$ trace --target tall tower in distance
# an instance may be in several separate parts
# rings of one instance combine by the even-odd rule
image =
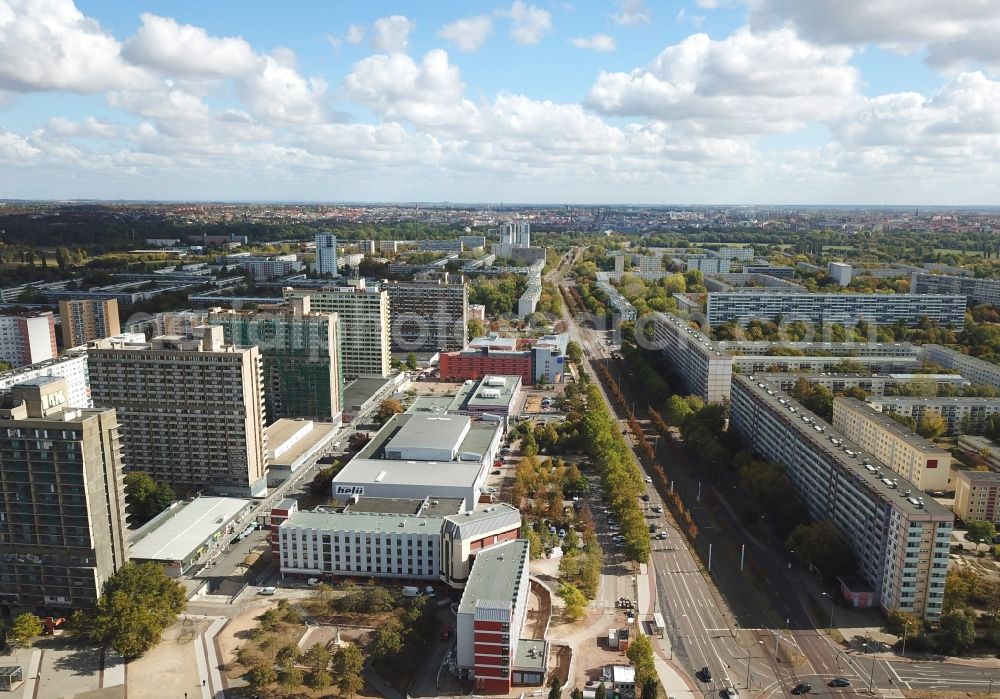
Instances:
[[[316,251],[315,272],[322,274],[329,274],[335,276],[338,274],[337,262],[337,239],[334,234],[326,232],[316,233],[315,239]]]

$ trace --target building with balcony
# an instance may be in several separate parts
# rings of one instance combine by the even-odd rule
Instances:
[[[161,335],[144,344],[104,340],[95,341],[87,350],[93,403],[98,407],[115,408],[122,428],[126,470],[146,472],[159,482],[169,483],[179,495],[192,491],[228,496],[257,497],[266,493],[265,419],[262,362],[257,346],[241,348],[223,343],[223,327],[201,326],[197,335]]]
[[[862,321],[877,325],[904,324],[908,327],[915,327],[925,319],[959,331],[964,328],[966,300],[964,296],[944,294],[802,294],[791,293],[771,294],[752,294],[728,292],[710,292],[707,296],[707,323],[713,328],[732,321],[743,327],[753,319],[769,322],[779,318],[786,322],[803,321],[816,325],[834,323],[852,326]],[[774,274],[774,268],[755,270],[744,268],[750,273]]]
[[[9,389],[15,385],[31,379],[46,377],[62,377],[67,383],[67,405],[73,408],[93,408],[90,391],[89,371],[85,349],[75,348],[57,357],[17,368],[0,374],[0,392]]]
[[[263,384],[267,420],[271,422],[284,418],[306,418],[324,422],[340,422],[344,389],[340,352],[340,320],[336,313],[318,313],[311,310],[311,296],[289,298],[288,303],[261,307],[256,311],[241,311],[212,309],[206,322],[223,328],[225,344],[243,347],[257,347],[262,360]]]
[[[831,520],[858,561],[858,575],[873,589],[872,599],[886,611],[896,609],[911,612],[932,621],[941,617],[954,515],[930,498],[924,499],[919,488],[879,461],[863,454],[863,448],[758,376],[733,375],[729,427],[739,433],[748,447],[757,455],[782,465],[814,521]],[[855,600],[850,590],[842,589],[845,599]]]
[[[1000,389],[1000,366],[940,345],[926,344],[920,347],[921,359],[958,373],[970,380],[973,384],[993,386]]]
[[[941,416],[945,423],[945,435],[950,436],[961,434],[981,434],[985,428],[987,418],[1000,412],[1000,397],[959,397],[883,396],[867,400],[868,404],[879,411],[913,418],[917,423],[926,413],[935,413]]]
[[[956,294],[965,295],[973,304],[989,304],[1000,307],[1000,280],[941,274],[931,274],[924,270],[912,272],[911,277],[910,294]]]
[[[366,286],[365,280],[352,280],[348,286],[317,289],[298,289],[286,288],[283,293],[285,300],[309,296],[311,312],[328,314],[337,313],[340,325],[340,357],[343,375],[346,380],[363,376],[387,376],[391,370],[391,319],[388,292],[376,286]]]
[[[683,320],[670,313],[656,313],[654,323],[654,343],[667,359],[673,373],[682,384],[687,392],[701,397],[708,402],[718,402],[729,397],[733,363],[733,357]]]
[[[0,315],[0,362],[5,362],[15,368],[40,362],[54,358],[58,353],[56,340],[54,316],[50,311],[30,314],[16,315]]]
[[[419,352],[454,351],[464,347],[468,334],[468,292],[464,279],[460,276],[455,280],[436,279],[427,281],[391,282],[385,284],[389,299],[392,349],[397,352]]]
[[[833,406],[833,426],[850,440],[921,490],[940,491],[947,490],[950,482],[951,455],[949,451],[934,444],[866,403],[855,398],[836,397]]]
[[[75,348],[97,339],[117,335],[121,332],[118,311],[118,302],[114,299],[106,300],[60,300],[59,306],[61,331],[65,348]]]
[[[1000,526],[1000,473],[992,472],[967,471],[963,470],[956,473],[954,512],[963,521],[977,520],[988,521]]]
[[[7,613],[26,610],[45,615],[62,616],[76,609],[92,608],[99,599],[104,583],[127,562],[123,461],[115,409],[84,409],[69,407],[66,381],[58,377],[38,377],[12,387],[0,402],[0,611]]]

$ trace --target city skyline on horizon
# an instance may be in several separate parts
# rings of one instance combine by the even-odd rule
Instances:
[[[552,0],[501,0],[469,6],[456,0],[414,7],[385,2],[336,7],[313,1],[280,8],[264,2],[196,6],[169,0],[124,12],[107,0],[7,0],[0,18],[0,190],[11,199],[37,201],[428,204],[510,202],[528,206],[988,207],[1000,204],[1000,53],[990,38],[1000,26],[1000,8],[974,0],[916,0],[906,8],[885,0],[848,0],[836,4],[779,0],[612,0],[577,4]]]

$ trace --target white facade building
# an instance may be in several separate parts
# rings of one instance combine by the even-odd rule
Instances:
[[[336,276],[338,273],[337,250],[337,239],[334,234],[324,232],[316,234],[315,239],[316,250],[315,271],[321,274],[328,274]]]
[[[30,379],[53,376],[65,379],[67,386],[67,406],[73,408],[92,408],[93,404],[91,399],[89,373],[86,350],[80,348],[76,348],[59,357],[25,366],[0,374],[0,392]]]
[[[839,286],[848,286],[851,282],[853,270],[850,264],[838,262],[830,262],[828,265],[828,274]]]

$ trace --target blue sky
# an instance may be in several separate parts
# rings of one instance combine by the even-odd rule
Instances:
[[[363,3],[245,1],[120,3],[107,0],[0,0],[0,197],[37,198],[530,202],[688,204],[715,203],[997,204],[1000,180],[1000,4],[986,0],[646,0]]]

